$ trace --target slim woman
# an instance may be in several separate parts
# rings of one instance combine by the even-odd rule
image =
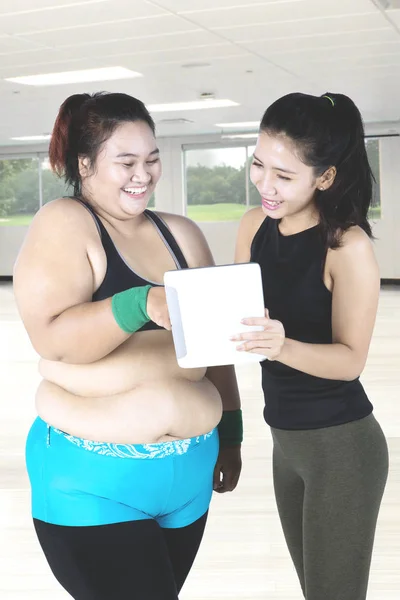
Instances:
[[[74,189],[74,197],[57,199],[42,208],[34,219],[18,259],[14,277],[16,299],[27,332],[40,357],[40,372],[43,378],[36,395],[38,414],[27,439],[27,466],[32,488],[32,510],[37,536],[54,575],[71,596],[78,600],[176,600],[194,560],[203,535],[213,486],[218,492],[235,488],[240,470],[241,414],[235,378],[230,368],[180,370],[176,361],[162,281],[165,271],[213,264],[211,254],[199,228],[186,218],[148,211],[146,207],[162,172],[152,119],[142,102],[128,95],[99,93],[71,95],[62,105],[55,124],[50,147],[50,164]],[[220,426],[221,450],[219,456],[217,426],[224,412]]]
[[[359,378],[366,361],[377,312],[380,278],[373,250],[368,214],[372,193],[372,176],[366,153],[361,115],[352,101],[344,95],[329,94],[319,97],[295,93],[276,100],[264,114],[251,168],[251,179],[261,195],[261,206],[245,214],[240,227],[236,256],[237,262],[255,261],[261,265],[266,311],[265,319],[247,319],[245,323],[263,325],[263,331],[234,336],[242,351],[262,353],[266,358],[261,364],[265,401],[264,418],[273,433],[273,471],[276,500],[284,534],[306,600],[365,600],[376,524],[388,470],[387,444]]]

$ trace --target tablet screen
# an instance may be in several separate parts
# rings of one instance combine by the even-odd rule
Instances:
[[[164,280],[175,348],[178,364],[184,368],[191,368],[255,362],[265,359],[265,356],[237,351],[238,342],[233,342],[229,339],[231,335],[245,331],[258,331],[260,327],[241,325],[241,319],[248,317],[263,317],[265,312],[261,273],[259,265],[255,263],[246,264],[228,265],[170,271],[165,273]]]

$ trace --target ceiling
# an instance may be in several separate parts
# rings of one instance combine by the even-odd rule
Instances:
[[[217,98],[227,98],[240,103],[237,107],[155,114],[158,135],[163,136],[219,132],[216,123],[259,120],[266,107],[278,97],[291,91],[321,94],[327,91],[345,93],[351,96],[359,106],[366,122],[381,122],[391,131],[400,119],[400,1],[394,0],[314,0],[1,0],[0,11],[0,145],[9,147],[11,137],[50,133],[60,103],[71,93],[96,90],[123,91],[136,96],[148,104],[196,100],[204,93],[212,93]],[[45,87],[31,87],[5,81],[9,77],[104,67],[121,66],[140,72],[144,77],[137,79]],[[185,124],[173,122],[181,118],[193,121]],[[173,119],[163,124],[162,119]]]

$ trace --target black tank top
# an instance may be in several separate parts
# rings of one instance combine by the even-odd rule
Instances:
[[[161,284],[147,280],[141,277],[129,267],[118,251],[102,221],[89,205],[81,200],[77,199],[92,215],[96,223],[105,253],[107,262],[107,267],[105,277],[101,284],[92,297],[92,301],[99,301],[111,297],[115,294],[131,288],[149,285],[161,287]],[[183,254],[171,232],[163,220],[155,213],[149,210],[145,210],[144,213],[149,220],[153,223],[159,234],[174,260],[177,269],[189,268]],[[150,321],[137,331],[155,330],[164,329],[152,321]]]
[[[267,217],[263,222],[253,240],[251,248],[251,261],[259,264],[262,272],[265,306],[269,309],[270,317],[283,323],[287,337],[298,341],[319,344],[332,344],[332,295],[323,282],[323,273],[326,256],[319,225],[293,235],[284,236],[280,233],[278,221]],[[338,425],[365,417],[372,412],[372,406],[358,378],[350,382],[326,379],[313,376],[284,365],[278,361],[261,361],[262,373],[262,383],[265,399],[264,418],[270,426],[282,429],[312,429]]]

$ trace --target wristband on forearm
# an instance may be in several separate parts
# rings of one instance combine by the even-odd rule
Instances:
[[[242,412],[241,408],[236,410],[228,411],[224,411],[220,422],[218,426],[218,430],[221,447],[236,446],[241,444],[243,440],[243,429]]]
[[[112,312],[116,322],[123,331],[127,333],[134,333],[151,320],[146,311],[148,293],[152,286],[148,285],[128,289],[118,293],[112,297]]]

